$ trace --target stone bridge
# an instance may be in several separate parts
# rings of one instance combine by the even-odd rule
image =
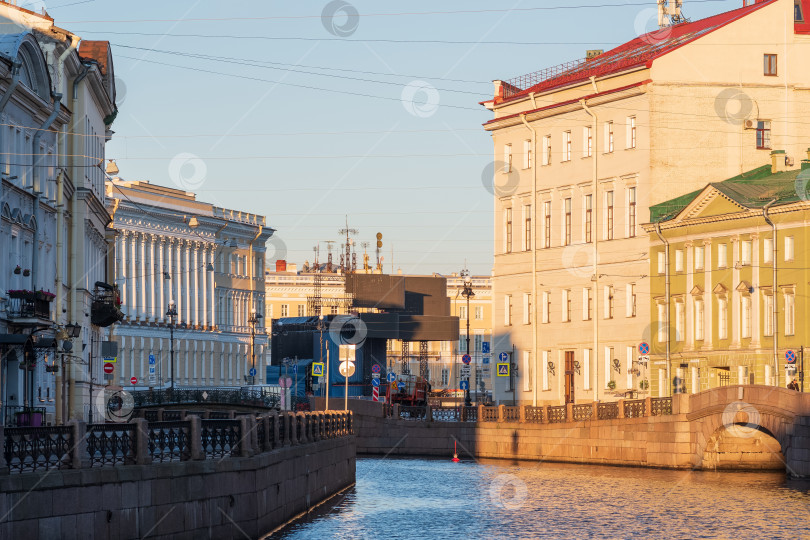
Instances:
[[[695,394],[680,394],[672,397],[539,407],[522,406],[514,407],[424,408],[420,409],[391,407],[360,401],[353,402],[358,453],[451,456],[456,442],[461,457],[498,458],[674,468],[678,469],[783,470],[796,477],[810,477],[810,395],[771,386],[741,385],[714,389]]]

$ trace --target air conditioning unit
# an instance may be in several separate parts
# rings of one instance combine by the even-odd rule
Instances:
[[[757,125],[755,121],[753,120],[745,120],[744,124],[744,128],[749,130],[752,129],[756,129]]]

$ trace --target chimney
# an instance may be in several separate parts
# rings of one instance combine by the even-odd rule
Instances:
[[[783,172],[789,170],[787,163],[787,158],[785,150],[775,150],[771,152],[772,166],[772,174]]]
[[[286,272],[287,270],[287,265],[286,260],[277,260],[276,263],[276,272]]]

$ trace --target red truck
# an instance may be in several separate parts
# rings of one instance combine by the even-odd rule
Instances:
[[[429,384],[424,378],[413,375],[400,375],[395,383],[389,383],[387,390],[387,402],[391,404],[398,404],[408,406],[423,406],[427,405],[427,397],[429,393]],[[397,384],[397,390],[393,390],[393,384]],[[404,382],[404,388],[399,384]]]

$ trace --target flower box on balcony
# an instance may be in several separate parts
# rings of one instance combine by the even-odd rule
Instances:
[[[54,300],[55,296],[55,294],[45,291],[41,290],[36,292],[36,299],[45,301],[50,302]]]
[[[28,300],[32,300],[35,298],[35,294],[33,291],[25,290],[9,290],[8,293],[10,298],[23,299]]]

